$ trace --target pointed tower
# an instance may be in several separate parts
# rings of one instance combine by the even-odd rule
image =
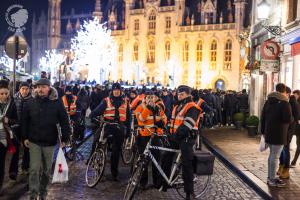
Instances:
[[[61,0],[49,0],[48,3],[49,3],[48,8],[48,21],[47,40],[47,45],[48,49],[56,49],[60,41],[61,31]]]
[[[227,3],[227,14],[228,12],[227,17],[227,22],[229,23],[233,23],[233,10],[231,0],[228,0]]]
[[[246,0],[236,0],[234,1],[235,9],[235,20],[237,32],[238,35],[242,31],[244,27],[245,13]]]
[[[72,25],[70,21],[70,20],[69,18],[66,26],[66,33],[68,34],[72,34],[73,30]]]
[[[76,25],[75,24],[75,29],[78,30],[80,29],[80,22],[79,18],[77,18]]]
[[[103,13],[101,11],[101,0],[96,0],[95,5],[95,11],[93,13],[93,17],[97,17],[100,21],[101,22],[103,17]]]
[[[185,0],[178,0],[176,1],[175,2],[175,7],[177,15],[177,24],[178,26],[182,26],[184,23],[185,18],[184,20],[185,6]]]

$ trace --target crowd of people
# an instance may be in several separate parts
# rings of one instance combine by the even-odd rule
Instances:
[[[233,115],[241,111],[246,117],[249,113],[248,95],[245,90],[240,92],[230,91],[214,91],[210,89],[198,90],[182,85],[173,90],[154,87],[150,90],[145,87],[139,89],[134,87],[124,89],[119,83],[115,83],[110,86],[95,85],[94,87],[82,86],[78,84],[62,86],[56,82],[53,86],[48,78],[42,78],[35,82],[30,81],[17,83],[16,93],[12,95],[11,84],[6,80],[0,80],[0,191],[2,191],[5,170],[6,152],[10,151],[14,153],[10,162],[9,175],[10,180],[17,180],[19,173],[19,156],[22,154],[21,173],[28,174],[30,199],[45,199],[47,192],[47,187],[53,163],[53,153],[58,142],[58,136],[57,123],[61,126],[61,144],[62,148],[68,141],[71,130],[78,130],[79,124],[85,124],[86,117],[93,119],[102,115],[106,121],[117,122],[119,126],[107,126],[105,131],[106,135],[112,135],[111,172],[113,181],[118,181],[119,159],[124,138],[130,136],[130,123],[133,115],[137,124],[143,128],[139,130],[137,141],[138,153],[142,154],[150,138],[152,131],[161,134],[165,132],[171,135],[170,145],[181,150],[183,157],[183,169],[184,190],[186,194],[186,199],[191,199],[193,195],[193,175],[192,158],[196,132],[204,128],[213,128],[221,126],[234,126]],[[292,135],[299,131],[299,98],[300,94],[298,90],[293,92],[283,84],[276,86],[276,92],[270,94],[262,112],[261,121],[261,133],[265,135],[266,141],[270,147],[268,183],[271,186],[284,186],[283,182],[275,176],[276,161],[280,159],[280,168],[277,173],[282,178],[289,178],[288,169],[295,164],[300,153],[300,138],[297,136],[297,152],[290,166],[290,159],[289,146]],[[169,175],[174,154],[161,154],[154,150],[153,154],[161,163],[163,170]],[[155,188],[166,191],[168,187],[167,183],[160,177],[158,171],[153,167],[152,174]],[[147,188],[148,180],[148,173],[144,171],[139,188]],[[82,140],[84,136],[82,131],[74,131],[76,140]],[[87,115],[89,108],[92,112]],[[159,143],[155,139],[153,143]]]

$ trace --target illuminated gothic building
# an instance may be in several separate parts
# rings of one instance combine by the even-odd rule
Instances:
[[[84,19],[97,17],[103,22],[107,22],[107,26],[113,30],[112,34],[118,46],[118,78],[132,82],[159,82],[165,85],[187,84],[199,88],[218,88],[239,90],[247,85],[247,79],[245,75],[245,66],[247,62],[247,44],[242,43],[238,36],[246,31],[249,24],[251,6],[248,0],[122,0],[94,1],[91,12],[80,14],[77,10],[61,15],[63,9],[61,0],[49,0],[48,16],[42,13],[37,21],[35,18],[32,25],[33,51],[34,66],[45,49],[59,48],[61,49],[70,47],[70,38],[80,26]]]

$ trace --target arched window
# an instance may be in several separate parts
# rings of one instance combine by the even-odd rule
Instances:
[[[196,68],[196,88],[200,88],[201,84],[201,72],[203,56],[203,43],[200,39],[197,43],[196,52],[196,59],[197,63]]]
[[[170,50],[171,46],[170,41],[167,41],[165,44],[165,59],[166,61],[170,60],[170,52],[171,48]]]
[[[148,43],[147,58],[147,63],[155,63],[155,44],[153,40],[150,40]]]
[[[152,10],[149,16],[148,21],[149,19],[148,30],[149,34],[155,34],[156,26],[156,15],[154,10]]]
[[[225,47],[224,54],[225,52],[224,59],[224,70],[231,70],[232,60],[232,41],[229,39],[228,39],[225,45]]]
[[[183,46],[183,62],[188,62],[189,60],[189,45],[188,41],[185,41],[184,45]]]
[[[133,48],[133,61],[138,61],[139,57],[138,59],[139,55],[139,51],[138,53],[139,47],[137,42],[135,42]]]
[[[118,54],[118,61],[121,62],[123,61],[123,45],[121,44],[119,45]]]
[[[202,60],[203,56],[202,58],[203,52],[203,44],[201,40],[200,41],[199,40],[197,44],[196,55],[196,61],[198,62],[202,62]]]
[[[210,69],[212,70],[216,70],[217,53],[217,41],[215,40],[213,40],[211,44],[210,51]]]

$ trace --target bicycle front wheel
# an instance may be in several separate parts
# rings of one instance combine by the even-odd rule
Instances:
[[[104,173],[106,161],[106,156],[105,152],[101,147],[94,152],[89,160],[86,171],[86,183],[88,186],[89,187],[95,187],[101,179]]]
[[[136,167],[135,167],[131,177],[126,188],[123,200],[132,200],[137,190],[137,188],[139,184],[143,173],[145,169],[143,162],[139,162]]]
[[[127,165],[131,163],[132,163],[134,157],[134,153],[133,146],[134,141],[130,141],[134,139],[132,138],[127,138],[124,142],[122,148],[122,157],[123,163]]]

